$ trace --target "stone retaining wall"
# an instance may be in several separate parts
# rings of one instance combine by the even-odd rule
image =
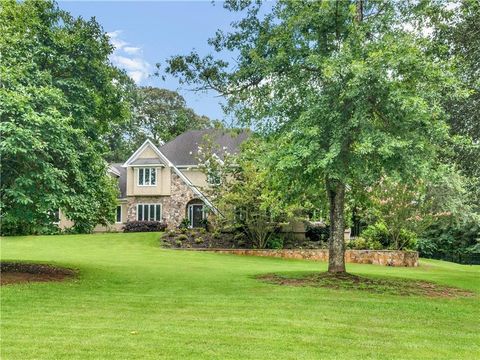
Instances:
[[[347,263],[375,264],[378,265],[404,267],[414,267],[418,266],[418,252],[385,250],[346,250],[345,259]],[[239,249],[205,249],[203,250],[219,253],[254,256],[261,256],[294,259],[301,259],[321,261],[328,261],[328,249],[283,249],[277,250]]]

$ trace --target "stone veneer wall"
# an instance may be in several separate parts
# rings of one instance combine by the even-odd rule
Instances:
[[[375,264],[387,266],[414,267],[418,266],[418,252],[386,250],[346,250],[345,259],[347,263]],[[205,251],[210,251],[220,253],[255,256],[275,257],[293,259],[303,259],[321,261],[328,261],[328,249],[282,249],[278,250],[238,249],[205,249]]]
[[[128,197],[127,204],[127,221],[135,221],[136,219],[137,204],[141,203],[158,204],[162,204],[162,218],[167,223],[169,228],[176,228],[186,216],[186,206],[189,201],[198,197],[193,192],[176,173],[172,171],[171,176],[171,196],[138,196]]]

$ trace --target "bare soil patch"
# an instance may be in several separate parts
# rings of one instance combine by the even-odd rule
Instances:
[[[381,294],[389,294],[403,296],[415,296],[436,297],[449,298],[474,296],[473,292],[459,288],[451,287],[421,280],[397,279],[378,278],[359,276],[347,273],[343,274],[332,274],[326,273],[314,273],[299,277],[292,277],[276,274],[268,274],[257,276],[258,279],[268,283],[287,286],[306,286],[348,290],[357,290]]]
[[[0,267],[1,271],[0,276],[0,284],[1,286],[20,283],[35,282],[63,281],[72,278],[76,273],[74,270],[66,268],[55,267],[50,265],[40,264],[33,264],[9,262],[1,262]]]

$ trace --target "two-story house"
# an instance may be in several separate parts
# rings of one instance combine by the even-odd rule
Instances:
[[[206,176],[199,167],[199,149],[205,142],[207,138],[214,143],[219,150],[215,154],[221,159],[226,152],[233,154],[238,152],[241,144],[250,134],[246,131],[236,134],[223,130],[209,129],[207,130],[196,130],[185,132],[164,145],[158,146],[149,140],[145,141],[124,163],[114,163],[109,165],[109,173],[118,179],[120,193],[116,214],[116,222],[107,227],[97,226],[94,231],[121,230],[125,222],[138,220],[159,221],[165,221],[171,229],[176,227],[186,218],[192,227],[200,226],[205,216],[206,206],[214,210],[213,206],[203,192],[208,185]],[[64,217],[60,211],[60,228],[67,228],[73,224]]]

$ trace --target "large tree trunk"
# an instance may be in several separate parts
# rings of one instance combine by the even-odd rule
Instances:
[[[328,272],[333,273],[341,273],[345,272],[345,244],[344,240],[345,222],[344,216],[345,196],[345,184],[335,180],[333,181],[327,181],[327,188],[330,205],[330,226],[329,249],[329,261]]]

